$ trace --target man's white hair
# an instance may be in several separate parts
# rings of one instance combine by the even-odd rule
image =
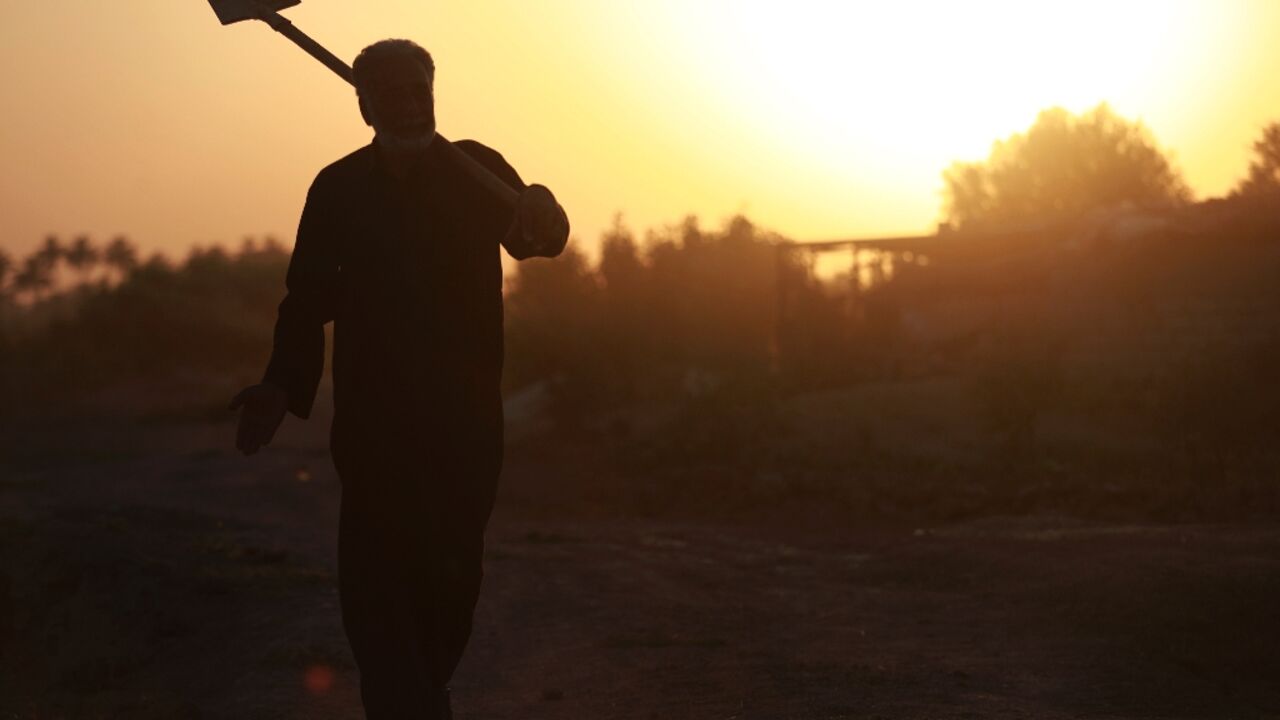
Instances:
[[[434,82],[435,65],[430,53],[412,40],[402,39],[385,39],[364,48],[355,59],[352,66],[354,83],[357,93],[363,95],[369,84],[389,62],[412,59],[422,64],[429,76]]]

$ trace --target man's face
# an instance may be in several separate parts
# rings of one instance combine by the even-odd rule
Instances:
[[[393,149],[422,149],[429,145],[435,134],[434,100],[432,79],[423,65],[409,57],[399,61],[388,63],[373,81],[362,98],[367,120],[375,130],[379,141]]]

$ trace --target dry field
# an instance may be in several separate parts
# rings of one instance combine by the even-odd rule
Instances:
[[[793,519],[766,524],[610,515],[575,499],[590,476],[516,453],[511,457],[491,531],[476,634],[454,684],[458,718],[764,718],[1280,718],[1280,525],[1115,525],[1044,516],[975,519],[937,527],[812,525]],[[162,419],[32,426],[9,438],[0,483],[1,637],[0,718],[315,719],[360,717],[356,675],[339,622],[334,553],[340,487],[326,457],[323,421],[289,424],[270,452],[247,460],[230,451],[233,428],[228,420]]]

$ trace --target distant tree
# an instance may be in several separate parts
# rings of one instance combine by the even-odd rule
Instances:
[[[82,235],[75,238],[70,247],[65,250],[65,261],[79,276],[81,284],[85,282],[87,275],[99,261],[101,257],[100,251],[92,242],[88,236]]]
[[[625,226],[620,215],[615,217],[613,226],[602,235],[601,249],[600,272],[606,286],[615,291],[626,292],[643,282],[644,267],[632,232]]]
[[[137,250],[125,236],[117,236],[109,243],[104,252],[103,258],[106,265],[116,271],[118,280],[124,280],[138,265]]]
[[[729,219],[721,231],[703,231],[692,216],[679,225],[649,234],[647,259],[650,312],[663,319],[657,350],[667,362],[683,367],[742,369],[759,367],[768,351],[773,326],[770,320],[774,306],[775,244],[781,238],[759,230],[742,216]]]
[[[63,260],[66,251],[56,235],[48,235],[41,246],[33,255],[34,260],[42,266],[50,277],[55,273],[59,262]]]
[[[511,359],[505,376],[513,389],[540,380],[549,382],[552,416],[565,427],[577,427],[599,403],[600,371],[597,337],[601,313],[599,280],[585,256],[572,243],[554,261],[533,259],[520,263],[507,296],[507,320],[506,345]]]
[[[1260,137],[1253,145],[1254,157],[1250,164],[1249,172],[1246,178],[1242,180],[1232,194],[1245,197],[1258,197],[1280,193],[1280,121],[1269,123],[1263,130]]]
[[[954,228],[966,228],[1069,218],[1096,208],[1128,203],[1140,206],[1164,206],[1186,203],[1191,194],[1183,179],[1142,124],[1119,117],[1104,103],[1078,116],[1058,107],[1043,111],[1026,132],[995,143],[986,162],[957,162],[944,172],[947,223]]]
[[[12,257],[1,249],[0,252],[0,299],[6,298],[6,284],[14,268]]]
[[[633,234],[617,215],[613,225],[602,237],[599,273],[603,286],[603,325],[596,333],[599,353],[614,369],[609,386],[601,389],[617,397],[628,397],[633,392],[641,367],[650,362],[654,333],[660,331],[652,320],[647,266],[641,257]]]
[[[31,302],[38,302],[43,298],[44,292],[52,286],[52,267],[39,251],[26,258],[21,269],[15,276],[13,282],[15,293],[26,293]]]

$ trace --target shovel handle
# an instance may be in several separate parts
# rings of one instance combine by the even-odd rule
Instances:
[[[258,17],[276,31],[285,36],[354,87],[354,77],[351,67],[299,29],[289,20],[273,10],[260,8]],[[510,209],[515,209],[520,192],[513,188],[451,142],[437,134],[436,141],[443,141],[452,160],[469,175]]]
[[[455,163],[488,191],[503,203],[505,207],[515,210],[520,192],[499,178],[469,155],[460,149],[453,143],[437,133],[434,142],[443,142],[448,154]]]
[[[299,29],[289,20],[275,11],[260,7],[258,17],[273,29],[286,37],[323,64],[350,84],[354,85],[354,79],[351,67]]]

